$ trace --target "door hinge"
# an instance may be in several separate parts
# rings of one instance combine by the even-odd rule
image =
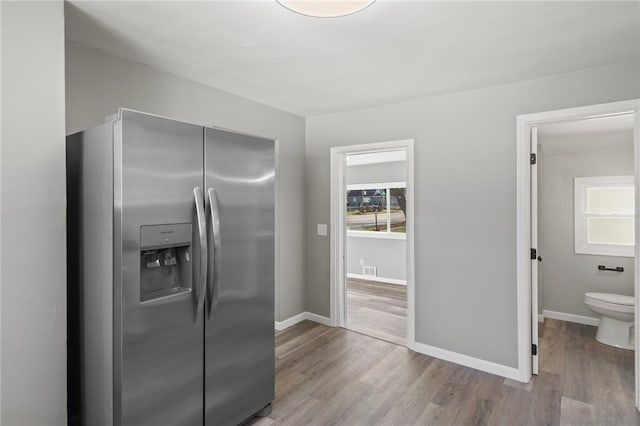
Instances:
[[[537,258],[537,250],[535,248],[531,248],[530,257],[531,260],[536,260]]]
[[[538,349],[536,344],[532,344],[532,355],[535,356],[538,354]]]
[[[537,162],[537,155],[535,153],[531,153],[530,156],[530,163],[531,165],[535,165]]]

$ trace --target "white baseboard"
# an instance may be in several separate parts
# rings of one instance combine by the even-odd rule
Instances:
[[[318,323],[329,326],[331,326],[331,319],[314,313],[308,312],[303,312],[280,322],[276,321],[275,324],[275,329],[279,331],[288,328],[305,320],[309,320]]]
[[[443,349],[427,345],[422,343],[414,342],[409,348],[417,352],[447,361],[496,375],[518,381],[521,381],[518,369],[469,356]]]
[[[544,320],[545,318],[543,314],[539,314],[538,317],[538,322],[544,322]]]
[[[303,312],[301,313],[296,315],[285,320],[280,322],[276,321],[275,324],[275,329],[278,330],[283,330],[305,320],[306,319],[305,314],[308,312]]]
[[[594,326],[598,326],[600,323],[600,319],[598,318],[584,316],[571,314],[560,312],[547,310],[543,310],[543,315],[545,318],[549,318],[561,320],[576,323]]]
[[[308,320],[324,325],[328,326],[332,326],[332,323],[330,318],[313,313],[309,312],[305,312],[306,318]]]
[[[407,284],[406,280],[402,280],[390,278],[378,277],[366,275],[349,273],[348,272],[347,277],[350,278],[379,282],[391,284],[400,285],[406,286]]]

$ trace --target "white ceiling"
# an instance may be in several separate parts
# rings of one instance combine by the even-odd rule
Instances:
[[[72,0],[66,9],[66,29],[68,38],[256,101],[304,116],[311,116],[397,102],[414,98],[523,80],[627,60],[640,60],[640,2],[440,2],[380,0],[362,12],[339,18],[311,18],[288,11],[273,0],[188,2],[145,1],[137,2],[92,2]]]

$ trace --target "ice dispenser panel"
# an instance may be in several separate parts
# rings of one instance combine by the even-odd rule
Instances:
[[[191,239],[192,233],[191,224],[174,224],[170,225],[157,225],[141,226],[140,231],[140,303],[163,299],[192,291],[192,270],[191,263],[192,251]]]

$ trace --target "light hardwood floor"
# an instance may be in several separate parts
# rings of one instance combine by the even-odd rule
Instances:
[[[346,320],[348,329],[401,345],[406,345],[406,321],[407,299],[406,286],[388,284],[348,278],[346,284]]]
[[[541,327],[540,352],[540,374],[530,384],[522,384],[410,351],[404,347],[339,328],[332,328],[306,321],[276,334],[276,395],[271,416],[250,421],[251,426],[282,425],[579,425],[640,425],[640,418],[633,405],[633,352],[608,347],[594,340],[595,328],[548,319],[545,327]]]

